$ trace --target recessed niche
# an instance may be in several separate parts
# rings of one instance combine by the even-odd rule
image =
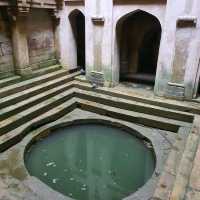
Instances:
[[[104,25],[105,20],[104,17],[100,16],[94,16],[90,19],[92,19],[93,24],[98,25]]]
[[[193,16],[181,16],[183,17],[179,17],[177,21],[177,27],[179,28],[196,27],[197,23],[197,18]]]

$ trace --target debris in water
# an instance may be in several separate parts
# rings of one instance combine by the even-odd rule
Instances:
[[[58,180],[59,179],[54,179],[53,178],[52,183],[56,184]]]
[[[42,174],[45,176],[47,176],[48,175],[46,171],[45,173]]]
[[[46,164],[47,167],[55,165],[55,162],[50,162]]]

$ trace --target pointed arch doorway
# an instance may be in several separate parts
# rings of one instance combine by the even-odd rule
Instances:
[[[158,19],[154,16],[144,11],[139,10],[128,14],[124,16],[118,21],[116,29],[119,56],[120,74],[120,81],[127,81],[137,83],[149,84],[154,85],[156,72],[159,49],[160,45],[161,33],[161,25]]]
[[[76,9],[71,12],[69,16],[69,20],[72,28],[74,38],[76,45],[76,51],[77,63],[77,67],[81,68],[81,69],[85,70],[85,18],[84,14],[80,11]]]

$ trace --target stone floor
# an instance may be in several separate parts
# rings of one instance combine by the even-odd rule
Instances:
[[[57,193],[40,183],[34,178],[29,176],[21,169],[20,165],[16,165],[16,160],[23,160],[22,157],[18,157],[22,152],[15,149],[24,148],[23,142],[30,136],[33,129],[38,130],[53,123],[57,122],[65,117],[70,113],[77,109],[91,113],[112,119],[125,121],[126,123],[133,124],[140,127],[168,131],[174,139],[170,142],[171,148],[161,172],[157,174],[158,178],[154,191],[151,195],[151,200],[200,200],[200,180],[198,176],[200,172],[200,105],[196,102],[189,102],[170,100],[154,96],[152,87],[139,84],[127,83],[123,83],[113,88],[100,87],[95,89],[88,83],[83,76],[72,78],[78,74],[66,76],[65,72],[62,71],[53,73],[22,82],[0,89],[0,107],[1,111],[0,118],[0,147],[1,151],[0,158],[0,200],[28,200],[70,199]],[[145,197],[132,197],[131,200],[145,200]],[[167,133],[161,135],[167,140]],[[23,177],[29,177],[27,180]]]

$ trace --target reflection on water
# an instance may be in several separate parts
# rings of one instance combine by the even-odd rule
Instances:
[[[151,176],[154,170],[155,164],[154,155],[151,148],[143,142],[122,130],[114,127],[97,124],[86,124],[82,125],[75,125],[54,131],[57,132],[33,145],[25,157],[26,164],[30,174],[37,177],[52,188],[66,195],[78,200],[119,200],[134,192],[146,182]]]

